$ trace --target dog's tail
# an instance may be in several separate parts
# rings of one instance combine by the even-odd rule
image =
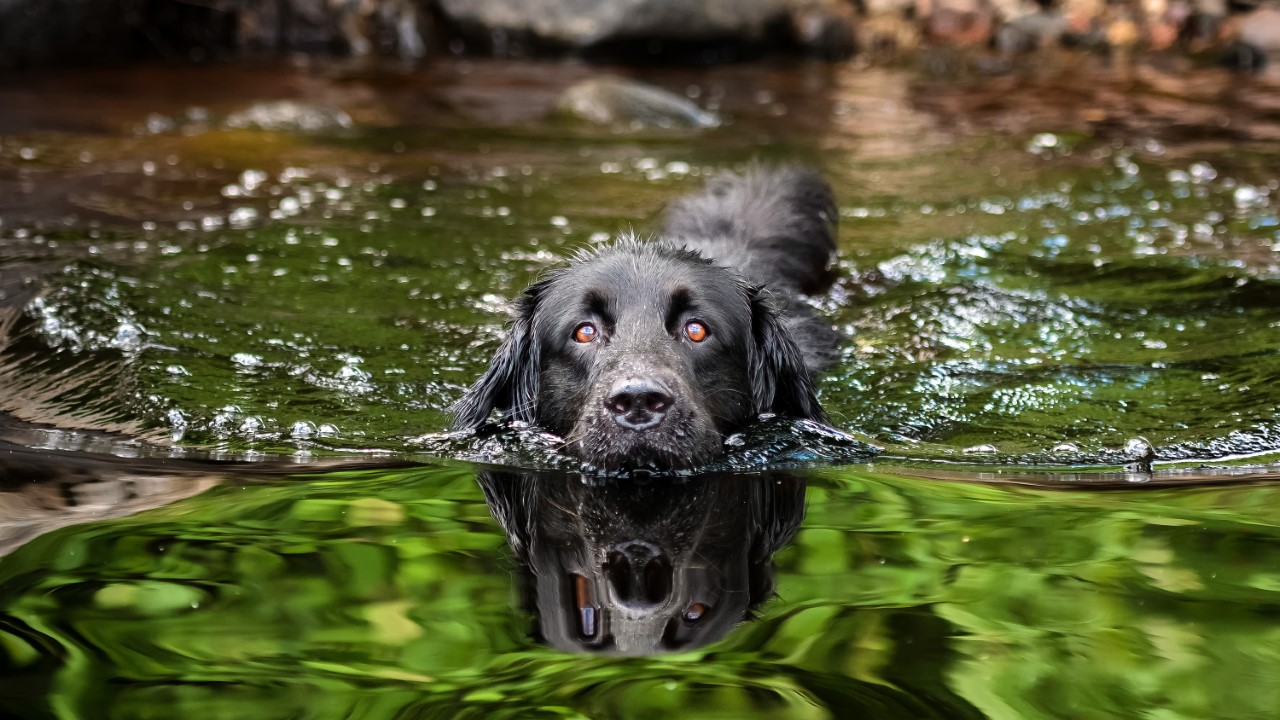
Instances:
[[[838,215],[831,188],[812,169],[796,166],[769,167],[754,164],[741,174],[726,173],[711,179],[701,193],[680,198],[669,205],[664,222],[667,235],[723,265],[736,269],[756,284],[783,286],[805,293],[820,292],[830,283],[835,255],[835,237]]]

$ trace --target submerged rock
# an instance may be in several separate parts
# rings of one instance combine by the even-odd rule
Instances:
[[[571,86],[562,93],[557,104],[559,110],[575,117],[599,124],[625,124],[642,127],[675,128],[707,128],[716,126],[721,122],[716,114],[702,109],[688,99],[657,87],[621,78],[606,77],[587,80]]]
[[[353,124],[351,117],[341,109],[286,100],[280,101],[256,103],[244,109],[230,113],[221,124],[225,127],[233,129],[256,129],[281,132],[327,132],[351,128]]]

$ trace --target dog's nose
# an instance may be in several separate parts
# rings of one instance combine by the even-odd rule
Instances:
[[[633,430],[644,430],[658,425],[674,402],[673,396],[664,386],[652,381],[628,377],[613,384],[604,402],[607,410],[613,414],[616,422],[622,427]]]
[[[609,552],[605,568],[607,578],[617,602],[636,608],[649,608],[664,604],[671,593],[673,580],[673,569],[670,561],[658,547],[644,541],[634,540],[614,546]]]

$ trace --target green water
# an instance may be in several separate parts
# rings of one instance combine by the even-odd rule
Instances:
[[[18,717],[712,717],[1273,718],[1280,708],[1276,455],[1280,450],[1280,144],[1266,86],[1212,74],[1079,72],[1010,78],[933,78],[913,70],[760,66],[654,71],[642,76],[722,113],[727,123],[705,132],[589,127],[549,114],[560,89],[595,72],[588,67],[447,61],[414,73],[394,68],[142,69],[0,79],[0,436],[51,454],[0,471],[0,714]],[[831,180],[841,207],[841,280],[815,304],[850,338],[842,361],[821,383],[823,406],[852,441],[801,428],[766,428],[735,453],[734,467],[803,466],[805,520],[770,560],[777,593],[718,643],[642,659],[570,654],[543,645],[518,560],[465,460],[539,468],[563,463],[533,437],[516,447],[442,436],[446,408],[481,370],[501,336],[508,298],[573,250],[629,228],[645,231],[666,200],[750,159],[805,161]],[[350,114],[350,122],[316,130],[219,129],[220,117],[280,96]],[[1126,443],[1141,436],[1155,446],[1156,473],[1120,473]],[[359,471],[279,464],[355,457],[420,465]],[[139,459],[77,473],[63,469],[87,451]],[[266,462],[253,468],[157,465],[170,456]],[[643,527],[642,506],[617,511]]]
[[[189,500],[130,518],[74,528],[38,538],[0,563],[0,632],[7,670],[0,680],[0,708],[21,717],[656,717],[665,715],[725,717],[1078,718],[1083,717],[1272,718],[1280,698],[1280,632],[1277,628],[1277,493],[1270,485],[1121,492],[1020,490],[928,481],[859,468],[810,473],[805,525],[776,559],[778,597],[718,645],[671,655],[629,660],[566,654],[533,643],[531,617],[515,609],[506,544],[466,466],[433,466],[411,471],[343,473],[259,483],[229,482]]]

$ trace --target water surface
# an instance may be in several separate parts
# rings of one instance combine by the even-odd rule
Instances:
[[[0,709],[18,717],[658,717],[1272,717],[1280,702],[1275,464],[1280,445],[1280,164],[1273,86],[1201,69],[1069,65],[991,76],[943,63],[921,69],[754,65],[637,73],[720,114],[722,126],[704,130],[586,126],[553,113],[559,91],[602,70],[585,66],[443,61],[421,71],[365,67],[130,69],[0,80],[0,438],[19,444],[0,470]],[[481,370],[500,339],[509,297],[575,250],[631,228],[646,233],[665,201],[751,159],[809,162],[833,182],[841,209],[841,275],[833,291],[812,300],[850,339],[820,391],[840,436],[802,425],[772,424],[741,440],[719,471],[656,490],[577,478],[546,437],[444,437],[445,409]],[[557,538],[546,547],[626,545],[589,520],[614,511],[619,531],[677,558],[638,584],[675,624],[632,628],[671,654],[620,658],[605,629],[624,627],[570,558],[532,568],[521,537]],[[504,515],[501,488],[514,483],[547,502]],[[1156,466],[1121,468],[1152,447]],[[591,511],[557,515],[565,495]],[[608,569],[591,583],[623,582]]]

